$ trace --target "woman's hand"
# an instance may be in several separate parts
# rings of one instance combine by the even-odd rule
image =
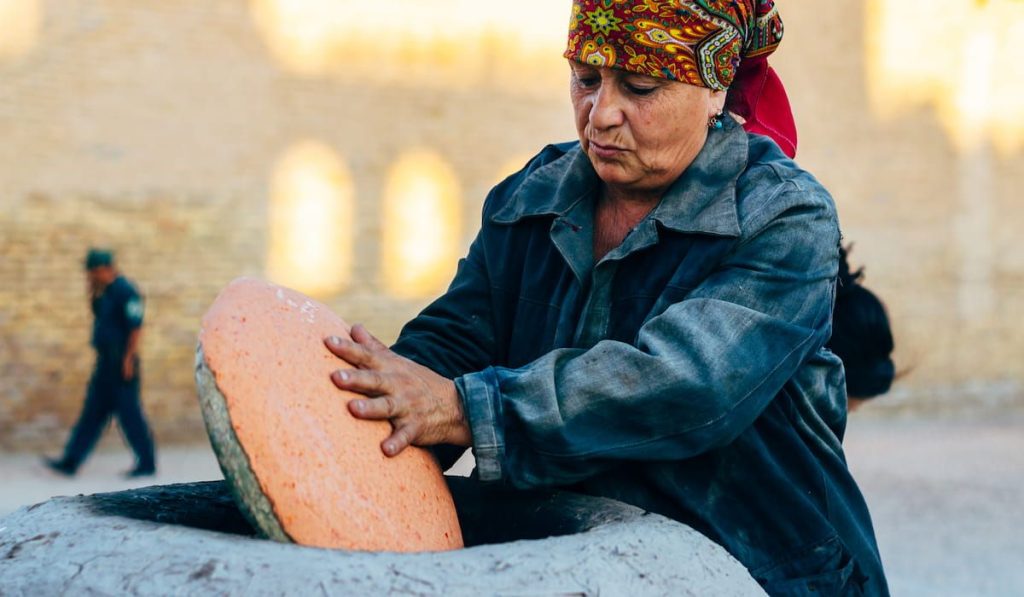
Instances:
[[[348,407],[353,416],[362,419],[391,421],[394,431],[381,445],[383,452],[392,458],[410,445],[426,446],[440,444],[471,446],[472,438],[454,382],[433,372],[429,369],[395,353],[369,333],[363,326],[356,324],[351,330],[352,341],[336,337],[327,338],[324,343],[332,353],[352,365],[355,369],[339,369],[330,376],[337,387],[363,395],[368,398],[350,401]]]

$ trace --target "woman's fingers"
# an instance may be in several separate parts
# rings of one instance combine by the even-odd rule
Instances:
[[[331,374],[331,379],[338,388],[373,397],[389,393],[390,385],[387,378],[378,371],[366,369],[339,369]]]
[[[352,365],[361,369],[368,369],[375,368],[377,361],[376,356],[372,350],[366,346],[353,341],[335,336],[331,336],[325,340],[325,344],[330,351],[338,357]]]
[[[351,400],[348,405],[349,411],[358,418],[365,419],[389,419],[400,416],[401,412],[391,395],[378,398]]]
[[[350,331],[351,341],[337,336],[332,336],[326,339],[325,344],[332,353],[356,367],[363,369],[374,369],[378,368],[381,354],[386,354],[389,348],[375,337],[361,324],[356,324]]]
[[[361,324],[356,324],[351,329],[350,335],[355,342],[368,348],[372,351],[388,350],[388,347],[374,336]]]
[[[381,448],[385,455],[392,457],[397,455],[414,442],[418,436],[413,423],[401,422],[401,413],[394,400],[389,395],[379,398],[354,400],[350,402],[348,406],[351,413],[358,418],[374,420],[391,420],[395,430],[388,438],[381,443]]]
[[[397,427],[390,437],[385,440],[381,445],[382,450],[387,456],[392,457],[396,456],[415,441],[417,435],[411,424],[408,424],[403,426]]]
[[[363,396],[346,404],[353,417],[369,420],[389,420],[394,431],[381,445],[382,451],[389,457],[397,455],[411,445],[430,445],[455,442],[459,445],[471,445],[472,441],[462,410],[460,399],[452,381],[421,365],[394,353],[361,325],[357,324],[351,328],[349,337],[330,337],[325,339],[325,344],[334,355],[352,365],[355,369],[338,369],[331,374],[332,381],[340,389],[354,392]]]

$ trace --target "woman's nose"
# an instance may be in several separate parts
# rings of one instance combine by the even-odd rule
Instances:
[[[622,99],[616,92],[613,86],[602,85],[595,94],[590,112],[590,121],[592,126],[600,130],[604,130],[621,125],[624,119],[624,115],[621,104]]]

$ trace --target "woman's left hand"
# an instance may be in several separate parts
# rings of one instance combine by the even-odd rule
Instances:
[[[395,456],[410,445],[426,446],[440,444],[471,446],[472,438],[454,382],[417,363],[395,353],[373,336],[360,324],[351,328],[351,340],[337,337],[326,338],[325,344],[332,353],[352,365],[354,369],[339,369],[331,374],[332,380],[338,388],[363,395],[367,398],[352,400],[348,405],[349,410],[356,418],[374,420],[390,420],[394,432],[380,445],[387,456]]]

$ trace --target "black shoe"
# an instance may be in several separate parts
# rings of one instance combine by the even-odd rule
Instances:
[[[135,468],[124,473],[124,478],[128,479],[132,479],[153,476],[157,473],[155,467],[135,467]]]
[[[73,465],[64,459],[55,459],[47,457],[43,457],[43,461],[44,465],[54,472],[63,476],[72,477],[77,473],[77,467]]]

